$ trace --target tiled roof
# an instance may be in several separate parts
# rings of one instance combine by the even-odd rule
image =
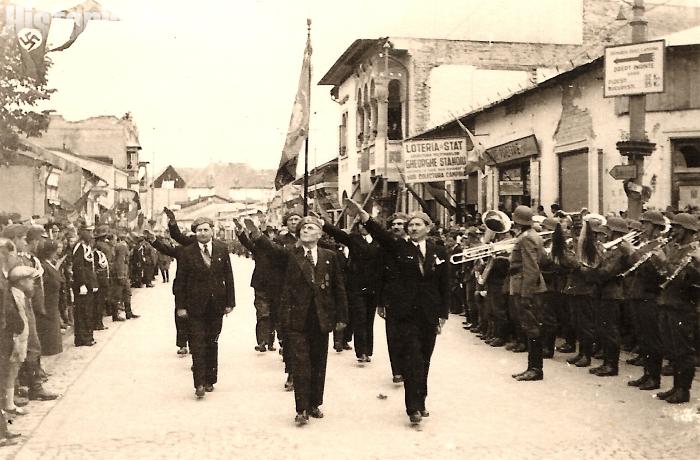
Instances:
[[[183,179],[187,188],[209,188],[213,187],[218,191],[223,191],[232,188],[263,188],[267,189],[273,186],[276,171],[272,169],[255,169],[248,165],[243,163],[213,163],[203,168],[174,167],[175,170]]]

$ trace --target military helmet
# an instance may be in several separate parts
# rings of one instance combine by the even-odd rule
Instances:
[[[608,217],[605,226],[613,232],[626,233],[630,230],[629,229],[627,222],[624,218],[618,217]]]
[[[666,225],[663,214],[661,212],[657,211],[650,210],[643,213],[642,214],[639,219],[640,222],[650,222],[655,225],[664,226]]]
[[[533,226],[533,213],[532,209],[523,205],[519,205],[515,210],[512,216],[515,223],[520,225]]]
[[[674,215],[671,220],[672,224],[679,225],[683,227],[688,230],[696,232],[698,231],[698,219],[694,216],[690,214],[686,213],[680,213]]]

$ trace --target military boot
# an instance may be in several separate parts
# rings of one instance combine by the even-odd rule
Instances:
[[[636,387],[640,387],[643,383],[644,384],[649,380],[650,376],[645,368],[643,375],[640,378],[626,382],[630,386]]]
[[[32,380],[29,389],[28,396],[30,400],[48,401],[57,399],[58,395],[50,392],[43,388],[42,383],[39,363],[36,361],[31,364],[32,368],[31,375]]]

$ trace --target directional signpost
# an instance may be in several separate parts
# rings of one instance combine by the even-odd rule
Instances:
[[[663,40],[655,41],[608,47],[605,50],[605,74],[604,97],[612,97],[664,92],[664,52],[665,44]]]
[[[633,164],[631,165],[615,165],[608,173],[616,180],[632,180],[637,178],[637,166]]]

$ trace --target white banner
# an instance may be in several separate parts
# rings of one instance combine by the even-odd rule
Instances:
[[[467,145],[465,138],[447,138],[447,139],[413,140],[403,142],[404,172],[406,183],[461,180],[469,177],[466,173],[467,159]]]

